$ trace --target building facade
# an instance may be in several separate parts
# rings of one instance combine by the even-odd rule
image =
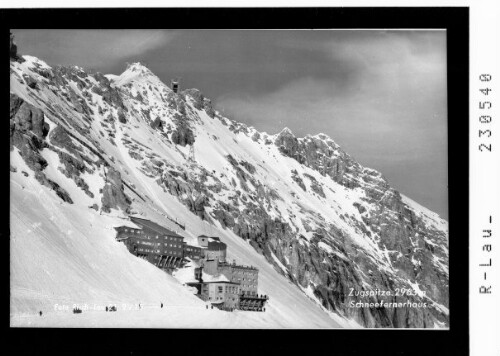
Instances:
[[[203,257],[203,255],[202,248],[200,247],[189,245],[185,242],[184,243],[184,258],[189,258],[193,260],[198,260]]]
[[[212,304],[217,305],[225,309],[238,309],[239,307],[240,286],[236,283],[225,281],[215,281],[211,282],[203,282],[201,286],[201,294],[204,300],[208,301]]]
[[[258,269],[251,266],[245,266],[227,263],[216,260],[203,260],[203,266],[206,273],[214,276],[223,275],[231,282],[240,284],[240,289],[242,294],[253,295],[253,296],[257,295],[258,289]]]
[[[209,237],[205,235],[201,235],[196,239],[198,239],[198,243],[202,248],[206,248],[208,245]]]
[[[184,258],[184,248],[183,237],[174,232],[148,220],[132,217],[130,219],[138,228],[126,226],[115,227],[117,234],[116,239],[124,243],[129,251],[133,254],[146,260],[158,267],[168,271],[181,266]]]
[[[208,241],[207,248],[203,249],[204,255],[204,259],[209,260],[217,260],[221,262],[225,262],[226,260],[227,246],[225,243],[218,241]]]

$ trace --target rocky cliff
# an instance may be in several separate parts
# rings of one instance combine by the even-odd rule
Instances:
[[[77,203],[77,194],[64,189],[47,175],[53,165],[77,186],[89,207],[103,213],[140,211],[136,201],[148,199],[134,191],[135,185],[143,185],[148,192],[158,188],[168,196],[183,204],[203,222],[232,231],[253,246],[280,272],[324,309],[368,327],[431,327],[448,325],[448,224],[431,212],[398,193],[378,171],[361,166],[325,134],[298,138],[287,128],[274,136],[221,116],[199,90],[191,89],[175,94],[149,70],[139,63],[130,65],[120,76],[91,73],[79,67],[52,67],[33,57],[23,55],[23,61],[11,60],[11,105],[10,112],[11,150],[18,150],[25,163],[33,169],[40,183],[50,187],[64,202]],[[356,302],[381,302],[402,302],[427,303],[427,307],[355,307]],[[391,296],[359,296],[376,290],[390,292]],[[191,146],[196,155],[189,160]]]

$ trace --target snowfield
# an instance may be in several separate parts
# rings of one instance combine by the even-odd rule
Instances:
[[[259,268],[259,293],[270,295],[270,301],[263,313],[236,311],[232,313],[216,310],[206,309],[206,304],[194,295],[191,288],[183,286],[178,280],[158,269],[151,264],[130,254],[122,243],[116,242],[113,226],[130,225],[129,221],[121,218],[102,215],[84,205],[63,203],[52,191],[38,183],[15,149],[11,154],[11,165],[16,166],[17,172],[11,172],[11,257],[10,274],[11,296],[11,326],[64,327],[110,327],[239,328],[332,328],[340,326],[276,271],[246,243],[232,243],[231,237],[221,233],[223,241],[229,244],[229,256],[243,263],[251,264]],[[72,314],[73,305],[91,308],[80,314]],[[117,304],[118,312],[106,314],[104,307]],[[70,180],[74,186],[69,192],[76,195],[82,191]],[[184,217],[192,215],[182,210],[178,215]],[[188,225],[201,224],[192,219]],[[157,192],[160,197],[167,198],[163,192]],[[66,177],[59,172],[61,182]],[[28,172],[29,177],[23,176],[22,171]],[[165,307],[158,311],[161,302]],[[243,241],[233,236],[235,242]],[[43,312],[42,318],[38,314],[39,310]]]
[[[42,172],[68,193],[75,204],[65,203],[54,191],[40,184],[16,147],[11,151],[11,200],[10,277],[11,295],[10,316],[11,326],[61,327],[290,328],[348,328],[362,326],[332,310],[327,310],[315,291],[319,281],[307,281],[305,287],[291,281],[292,256],[287,250],[296,242],[307,255],[319,249],[323,260],[335,261],[335,273],[340,269],[350,278],[369,288],[364,270],[353,278],[359,259],[348,254],[346,249],[362,256],[364,262],[398,282],[420,288],[419,284],[401,277],[390,251],[380,243],[380,230],[374,231],[368,223],[380,207],[379,201],[391,197],[387,190],[376,202],[368,196],[367,190],[382,184],[377,172],[364,167],[362,186],[348,187],[284,154],[274,142],[280,134],[291,134],[287,128],[277,135],[262,133],[199,107],[193,96],[175,94],[145,67],[137,63],[130,65],[122,75],[106,75],[122,101],[118,103],[104,100],[103,89],[96,79],[75,66],[60,76],[69,84],[56,88],[51,85],[46,72],[54,70],[40,60],[26,55],[24,63],[11,63],[11,93],[43,111],[50,130],[40,154],[47,163]],[[265,312],[223,311],[207,308],[205,302],[193,295],[193,288],[183,285],[193,278],[193,265],[169,275],[147,262],[130,254],[122,243],[116,241],[114,227],[131,224],[124,209],[113,207],[110,212],[103,212],[103,190],[111,167],[120,173],[126,195],[130,200],[130,214],[153,221],[182,235],[188,244],[196,244],[196,237],[202,234],[219,237],[227,246],[227,260],[259,268],[258,293],[270,296]],[[286,241],[286,253],[270,253],[269,261],[245,240],[215,218],[213,212],[229,205],[239,214],[262,206],[268,217],[290,225],[296,241]],[[428,248],[440,249],[441,255],[429,259],[441,278],[447,277],[447,247],[439,238],[448,234],[448,224],[434,213],[403,196],[403,201],[426,226],[438,232],[435,239],[423,238]],[[65,166],[60,159],[61,152],[75,158],[72,152],[51,143],[51,134],[60,127],[71,133],[69,141],[90,159],[84,162],[86,170],[78,176],[87,185],[87,191],[63,173]],[[186,205],[189,198],[194,202],[203,194],[211,196],[202,211],[210,221],[204,220]],[[174,142],[173,136],[183,124],[193,132],[194,143],[182,145]],[[324,134],[302,138],[330,144],[332,158],[341,157],[339,147]],[[26,74],[36,80],[38,87],[34,90],[24,82]],[[418,268],[423,256],[412,256],[408,263]],[[83,314],[72,314],[73,304],[83,307]],[[105,313],[106,305],[117,305],[117,312]],[[383,207],[384,219],[397,214]],[[436,309],[447,312],[446,306],[437,303]],[[197,190],[191,187],[201,182],[204,186]],[[194,161],[189,159],[191,146],[194,152]],[[330,286],[339,287],[341,281],[331,282]],[[323,239],[318,243],[318,231]]]

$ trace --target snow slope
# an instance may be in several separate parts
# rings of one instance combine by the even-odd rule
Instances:
[[[228,205],[241,216],[250,215],[257,206],[263,209],[268,218],[287,224],[297,237],[288,243],[301,245],[301,251],[317,252],[324,260],[337,261],[343,265],[353,263],[348,251],[360,252],[372,267],[404,285],[415,284],[399,275],[397,264],[381,242],[381,232],[373,230],[365,221],[381,207],[367,193],[368,189],[378,190],[379,173],[364,167],[362,173],[375,178],[365,179],[360,187],[348,187],[282,153],[274,141],[289,129],[275,135],[262,133],[209,111],[193,92],[180,95],[175,94],[144,66],[132,63],[120,76],[107,75],[111,88],[100,77],[86,74],[81,68],[54,69],[35,57],[25,56],[25,63],[11,63],[11,93],[42,110],[50,127],[47,144],[39,153],[49,163],[42,171],[70,195],[75,204],[65,203],[50,189],[40,184],[15,147],[11,152],[11,214],[11,326],[53,326],[198,327],[320,328],[360,326],[337,313],[326,309],[313,290],[320,282],[318,275],[298,288],[292,265],[300,265],[292,252],[278,255],[273,253],[270,260],[216,218],[216,212]],[[178,279],[131,255],[122,244],[116,242],[113,227],[129,223],[122,208],[114,208],[108,213],[103,211],[102,192],[108,168],[104,168],[103,161],[120,173],[132,214],[150,219],[183,235],[187,243],[194,243],[196,236],[203,234],[220,237],[228,246],[228,259],[259,268],[259,292],[270,297],[265,313],[238,312],[232,313],[206,309],[204,302],[194,296],[191,289],[182,285],[187,271],[177,273]],[[64,174],[60,151],[75,156],[65,148],[52,146],[52,134],[58,126],[72,133],[71,142],[90,159],[84,164],[88,169],[80,175],[92,196]],[[94,310],[75,316],[69,311],[56,311],[54,305],[93,304],[101,305],[117,303],[119,312],[110,315]],[[446,222],[404,196],[404,203],[439,234],[447,233]],[[303,138],[319,141],[331,146],[333,158],[342,155],[338,146],[324,134]],[[193,132],[194,140],[191,144],[174,143],[174,133],[181,129]],[[433,267],[447,274],[447,254],[433,261]],[[205,197],[203,215],[195,214],[188,202],[196,202]],[[365,271],[358,270],[362,284],[370,287]],[[26,75],[37,81],[37,89],[27,86]],[[435,238],[426,242],[439,248],[440,240]],[[194,149],[195,162],[189,161],[190,145]],[[113,91],[118,98],[105,98],[104,93]],[[325,235],[321,242],[316,242],[318,231]],[[45,317],[35,317],[37,310],[43,310]],[[162,301],[166,310],[154,310]],[[346,248],[339,248],[339,233]],[[297,176],[303,182],[304,188],[297,184]],[[154,127],[153,122],[161,122],[161,127]],[[143,308],[139,310],[134,309],[140,302]],[[386,191],[379,200],[386,199]],[[176,222],[186,227],[183,231]],[[95,204],[98,210],[88,208]]]

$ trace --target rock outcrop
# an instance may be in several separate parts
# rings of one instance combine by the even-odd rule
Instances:
[[[179,123],[177,127],[173,132],[171,136],[171,139],[173,143],[177,144],[182,146],[191,145],[195,142],[195,139],[193,131],[186,125],[185,124]]]
[[[10,59],[11,61],[24,62],[24,60],[18,53],[18,49],[16,44],[14,40],[14,37],[12,33],[10,33],[10,50],[9,48]]]
[[[47,178],[43,171],[47,166],[47,162],[39,152],[48,146],[44,139],[49,131],[49,125],[44,122],[44,113],[39,109],[26,102],[14,94],[10,94],[10,145],[12,150],[16,147],[27,165],[30,168],[35,172],[35,177],[41,184],[50,188],[64,201],[72,204],[73,202],[69,194],[55,182]]]
[[[106,174],[106,182],[102,190],[102,203],[101,210],[107,213],[111,212],[111,209],[120,209],[127,213],[130,211],[130,207],[131,201],[129,197],[124,193],[124,188],[120,173],[112,167],[108,167]]]
[[[50,67],[34,61],[29,73],[20,73],[20,63],[11,62],[11,73],[37,105],[31,105],[12,93],[10,100],[10,127],[11,149],[15,147],[40,182],[54,190],[61,199],[69,203],[74,199],[55,182],[46,178],[44,171],[49,163],[40,152],[45,149],[58,153],[58,171],[71,180],[93,201],[84,207],[98,210],[100,201],[102,213],[109,213],[114,209],[130,213],[132,201],[125,193],[124,186],[131,187],[127,170],[138,169],[131,176],[143,176],[183,204],[200,219],[219,224],[247,241],[286,277],[327,309],[369,327],[433,327],[436,321],[448,324],[448,263],[447,230],[408,203],[379,172],[362,166],[325,134],[298,138],[288,128],[275,135],[259,132],[253,128],[221,116],[215,112],[209,99],[194,88],[174,93],[142,65],[131,65],[123,77],[88,73],[80,67]],[[377,302],[378,297],[352,295],[352,291],[367,292],[375,289],[394,292],[399,289],[418,289],[427,295],[389,296],[384,302],[430,303],[431,307],[372,308],[351,306],[356,302]],[[197,152],[203,149],[201,141],[217,146],[208,164],[205,156],[199,162],[187,161],[186,154],[174,145],[193,145]],[[90,189],[103,179],[104,185],[98,194]],[[53,127],[45,122],[45,115],[57,124]],[[140,195],[141,202],[148,202],[144,196]],[[17,167],[10,167],[14,175]],[[213,130],[206,135],[202,130]]]

